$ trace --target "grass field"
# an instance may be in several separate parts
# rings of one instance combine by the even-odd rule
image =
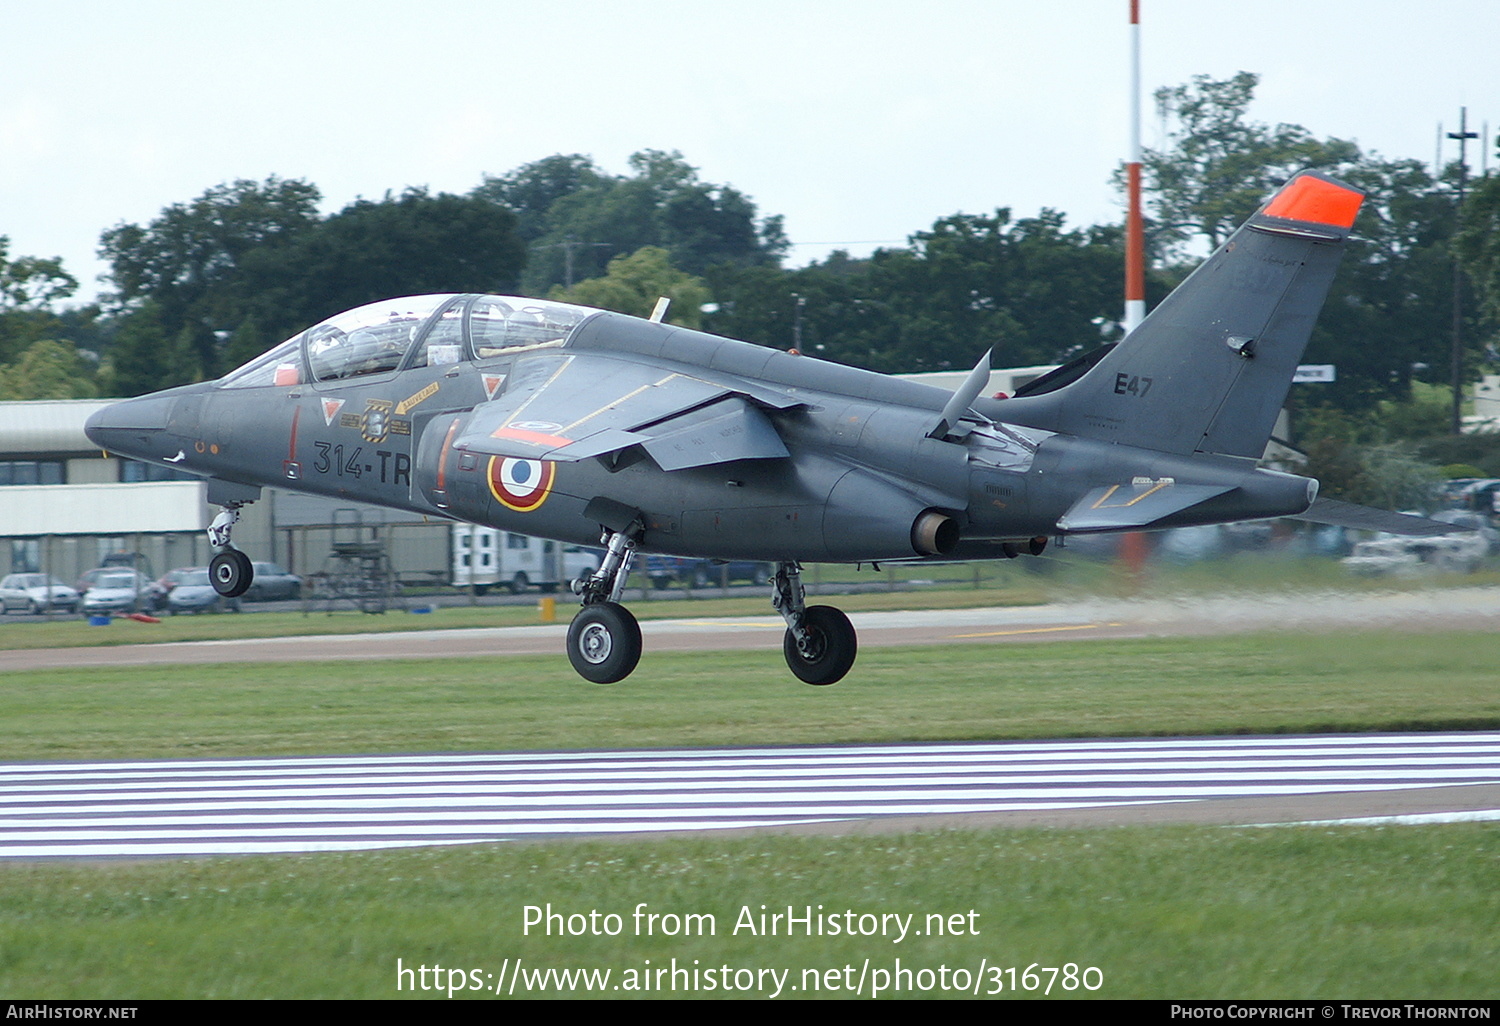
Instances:
[[[749,988],[732,995],[770,996],[776,980],[753,971],[784,972],[781,997],[807,996],[811,970],[829,996],[846,997],[868,963],[865,997],[882,969],[894,987],[898,964],[910,974],[903,996],[961,996],[939,989],[939,969],[964,970],[982,995],[1009,996],[1029,965],[1093,967],[1093,991],[1054,980],[1053,998],[1494,998],[1500,915],[1496,830],[1473,825],[1417,828],[1294,828],[939,831],[868,837],[767,836],[482,846],[440,850],[91,865],[13,865],[0,868],[0,987],[6,997],[415,998],[445,1001],[449,985],[494,987],[520,959],[525,971],[610,969],[607,996],[724,997],[724,989],[671,990],[642,971],[729,967]],[[764,911],[911,915],[924,936],[768,936],[733,930],[747,906],[757,925]],[[551,935],[524,926],[529,905],[565,917]],[[593,912],[599,935],[561,936],[571,915]],[[928,915],[960,916],[962,934],[925,935]],[[588,995],[553,979],[552,987],[517,987],[516,996]],[[639,935],[632,913],[641,904],[661,916],[654,936]],[[697,916],[694,936],[663,936],[671,917]]]
[[[858,978],[930,997],[1026,985],[1028,965],[1096,967],[1096,991],[1053,975],[1054,997],[1493,998],[1500,961],[1500,828],[1477,825],[1379,828],[1327,827],[936,831],[848,837],[748,836],[502,845],[408,851],[89,864],[0,864],[0,993],[10,997],[447,997],[447,986],[515,980],[514,970],[611,970],[609,996],[662,996],[653,984],[691,986],[689,975],[652,978],[656,969],[698,970],[697,987],[674,996],[770,995],[805,996],[815,979],[826,996],[845,996]],[[797,686],[767,653],[652,654],[628,683],[604,689],[580,683],[558,657],[0,673],[0,761],[268,754],[678,746],[886,740],[1486,728],[1500,727],[1500,636],[1485,633],[1312,635],[1290,632],[1225,637],[865,650],[854,676],[833,689]],[[939,916],[963,930],[951,936],[760,936],[731,930],[746,906],[755,915],[784,910]],[[564,913],[618,913],[619,935],[546,936],[523,928],[527,905]],[[713,936],[638,936],[630,913],[638,907],[716,924]],[[552,980],[548,993],[586,994],[583,983]]]

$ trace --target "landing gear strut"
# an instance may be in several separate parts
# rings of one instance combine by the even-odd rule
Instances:
[[[599,569],[589,577],[574,582],[573,586],[584,604],[570,625],[567,641],[569,659],[576,672],[591,682],[605,684],[622,680],[636,668],[642,651],[641,631],[635,617],[619,601],[641,529],[637,520],[625,531],[605,531],[606,553]]]
[[[800,565],[793,561],[779,562],[773,581],[773,604],[787,624],[783,648],[788,666],[800,680],[813,685],[833,684],[844,677],[853,665],[857,654],[857,635],[847,616],[836,607],[821,605],[806,607],[804,590],[800,580]]]
[[[216,592],[224,597],[237,598],[248,590],[253,580],[253,568],[250,558],[243,552],[232,547],[231,539],[232,527],[238,520],[241,503],[236,502],[224,505],[207,530],[210,543],[217,551],[208,564],[210,580]]]

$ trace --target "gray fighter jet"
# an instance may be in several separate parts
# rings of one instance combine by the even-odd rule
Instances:
[[[650,320],[538,300],[487,295],[431,295],[375,302],[313,326],[221,379],[121,402],[92,416],[86,432],[103,449],[202,475],[220,512],[210,529],[214,586],[227,597],[243,593],[252,578],[250,559],[230,543],[238,509],[272,484],[607,549],[598,572],[573,584],[583,603],[568,632],[572,666],[591,682],[617,682],[634,670],[643,647],[636,619],[619,601],[632,556],[638,550],[702,558],[775,562],[772,603],[786,621],[784,655],[795,676],[813,685],[841,680],[856,659],[856,631],[838,608],[804,603],[801,563],[989,559],[1041,553],[1051,537],[1282,517],[1423,532],[1422,521],[1316,500],[1317,481],[1257,467],[1361,203],[1362,192],[1310,171],[1288,183],[1119,345],[1042,378],[1011,399],[987,399],[988,353],[955,393]]]

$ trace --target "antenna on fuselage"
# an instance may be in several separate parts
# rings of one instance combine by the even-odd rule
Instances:
[[[669,297],[659,297],[649,318],[650,322],[660,323],[663,321],[671,301]]]

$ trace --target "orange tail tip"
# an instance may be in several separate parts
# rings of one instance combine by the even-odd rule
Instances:
[[[1328,180],[1305,174],[1295,179],[1271,200],[1264,211],[1265,215],[1347,229],[1352,228],[1363,199],[1361,192]]]

